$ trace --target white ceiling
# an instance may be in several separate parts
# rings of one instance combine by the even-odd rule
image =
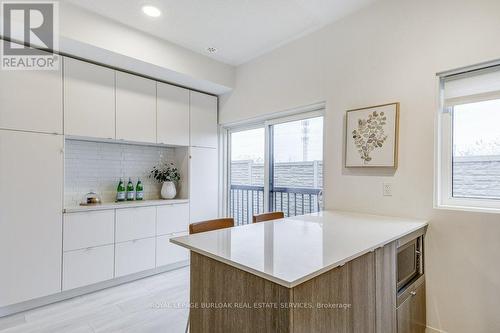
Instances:
[[[195,51],[232,65],[239,65],[309,32],[316,30],[329,23],[339,19],[369,4],[376,0],[65,0],[78,6]],[[161,9],[162,16],[155,19],[145,16],[140,9],[145,4],[151,4]],[[210,54],[205,50],[209,47],[217,47],[217,54]]]

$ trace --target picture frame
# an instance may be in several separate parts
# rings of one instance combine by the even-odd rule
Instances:
[[[346,111],[345,128],[345,146],[344,167],[349,168],[398,168],[399,130],[399,122],[400,102],[391,103],[361,108]]]

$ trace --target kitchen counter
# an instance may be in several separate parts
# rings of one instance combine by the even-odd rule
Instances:
[[[156,200],[129,201],[117,202],[103,203],[98,205],[84,206],[76,206],[64,208],[63,213],[70,213],[83,212],[105,210],[118,209],[139,207],[158,206],[168,205],[189,203],[189,199],[177,199],[163,200],[160,199]]]
[[[180,237],[171,239],[172,242],[197,253],[250,273],[288,288],[292,288],[321,274],[373,251],[402,237],[427,226],[427,221],[338,211],[325,211],[319,213],[254,224]]]

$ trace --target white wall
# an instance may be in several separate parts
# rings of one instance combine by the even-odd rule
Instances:
[[[326,101],[325,196],[327,208],[361,211],[380,214],[427,218],[431,220],[427,241],[428,325],[449,333],[500,332],[500,278],[500,266],[498,256],[500,252],[500,216],[496,214],[471,213],[433,209],[434,135],[434,121],[438,103],[438,81],[436,72],[500,58],[500,0],[381,0],[373,5],[317,32],[293,42],[238,68],[236,77],[235,90],[221,99],[220,123],[228,123],[321,101]],[[401,101],[399,169],[395,172],[376,170],[352,170],[343,168],[344,114],[347,109],[384,103]],[[393,197],[382,197],[382,182],[393,182]]]

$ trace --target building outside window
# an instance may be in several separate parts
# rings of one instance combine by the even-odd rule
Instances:
[[[500,66],[491,67],[443,76],[441,82],[443,102],[439,116],[438,147],[437,207],[459,208],[477,210],[500,210]]]

